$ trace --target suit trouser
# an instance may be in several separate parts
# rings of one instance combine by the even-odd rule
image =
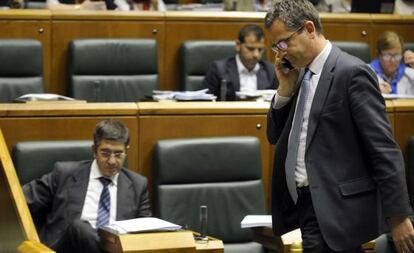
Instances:
[[[313,207],[311,195],[308,187],[301,187],[297,189],[298,193],[297,208],[299,216],[299,224],[302,235],[302,245],[304,253],[316,253],[335,252],[339,252],[330,249],[323,237],[320,230]],[[362,246],[360,246],[344,251],[339,251],[342,253],[359,253],[364,252]],[[352,234],[348,235],[352,237]]]
[[[56,245],[52,248],[59,253],[79,252],[80,253],[84,252],[87,253],[98,253],[102,252],[100,245],[100,239],[98,235],[96,230],[91,226],[89,222],[80,220],[75,220],[68,227],[61,238]]]

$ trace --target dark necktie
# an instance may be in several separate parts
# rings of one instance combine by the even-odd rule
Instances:
[[[286,172],[286,179],[289,192],[295,204],[298,196],[297,193],[295,176],[295,172],[297,164],[298,149],[300,141],[300,135],[303,124],[303,117],[306,103],[308,96],[309,90],[310,80],[312,73],[309,69],[306,69],[302,83],[301,88],[301,92],[299,97],[297,103],[294,120],[292,126],[288,146],[288,150],[285,164]]]
[[[110,208],[111,202],[110,195],[108,187],[108,185],[112,182],[110,178],[100,177],[99,179],[103,186],[103,189],[100,196],[98,209],[98,213],[96,227],[98,228],[103,227],[109,224],[110,212]]]

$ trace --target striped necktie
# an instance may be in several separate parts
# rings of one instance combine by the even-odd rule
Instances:
[[[103,227],[109,224],[110,213],[110,209],[111,201],[108,186],[112,181],[111,179],[103,177],[100,177],[99,179],[103,186],[103,189],[100,196],[98,209],[98,213],[96,227],[97,228]]]
[[[295,204],[298,197],[297,193],[295,176],[295,172],[297,164],[297,160],[299,144],[300,140],[300,135],[303,123],[303,116],[308,95],[309,91],[310,81],[312,73],[309,69],[306,69],[302,82],[300,95],[298,99],[294,119],[291,130],[288,146],[288,150],[285,165],[286,179],[289,192]]]

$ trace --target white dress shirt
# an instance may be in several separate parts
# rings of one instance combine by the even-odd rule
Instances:
[[[309,185],[306,171],[305,158],[305,153],[307,133],[309,117],[312,104],[315,93],[321,74],[324,65],[327,59],[332,48],[332,45],[328,40],[327,43],[322,51],[311,63],[308,67],[313,74],[312,75],[310,82],[309,92],[305,106],[303,117],[303,125],[301,129],[300,136],[300,140],[298,149],[297,164],[295,172],[295,179],[299,187]],[[276,92],[273,108],[278,109],[286,105],[290,101],[291,97],[284,97],[280,96]],[[301,88],[299,92],[303,91]],[[296,117],[296,113],[295,113],[294,117]],[[300,93],[298,95],[300,98]]]
[[[100,182],[99,178],[103,176],[100,172],[97,163],[95,159],[91,165],[91,169],[89,177],[89,181],[82,212],[81,216],[81,220],[87,221],[91,224],[93,228],[96,228],[97,216],[98,212],[99,200],[103,187],[102,183]],[[116,219],[117,193],[117,188],[119,172],[112,178],[112,183],[108,185],[108,189],[110,193],[111,202],[110,211],[110,217],[109,224],[112,224]]]
[[[239,54],[237,54],[236,57],[236,62],[239,76],[240,84],[240,91],[256,91],[257,89],[257,72],[259,71],[260,67],[259,63],[256,63],[255,67],[250,71],[245,67],[241,61]]]

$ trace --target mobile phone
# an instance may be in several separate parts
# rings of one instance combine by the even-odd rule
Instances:
[[[287,59],[283,58],[281,63],[281,67],[282,69],[291,70],[295,68],[292,66],[292,65]]]

